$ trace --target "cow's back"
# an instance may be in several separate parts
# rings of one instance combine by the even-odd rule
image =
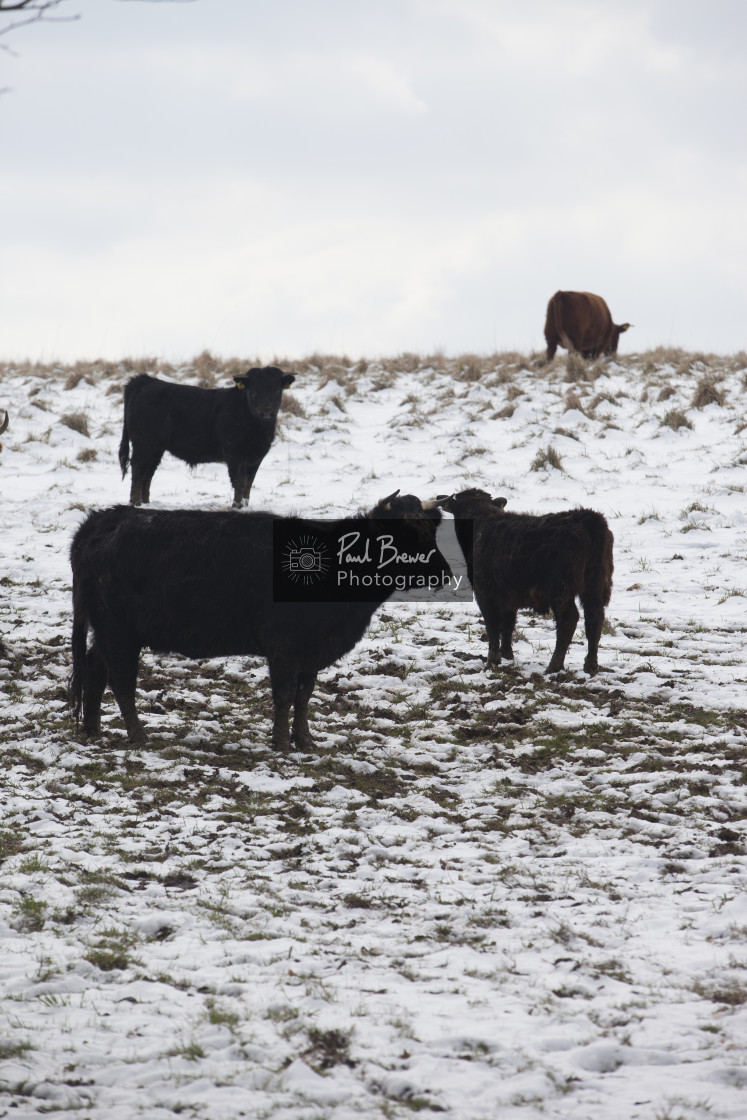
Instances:
[[[125,391],[125,422],[132,442],[168,452],[193,466],[199,463],[222,461],[223,457],[221,417],[226,414],[232,417],[239,413],[244,403],[235,389],[208,389],[162,381],[144,374],[128,382]]]
[[[114,626],[120,633],[129,633],[139,644],[164,652],[179,652],[195,658],[241,652],[262,654],[268,602],[272,600],[272,515],[266,514],[207,513],[203,511],[147,511],[124,506],[93,513],[75,534],[70,554],[75,579],[84,584],[92,625]],[[257,641],[247,637],[248,621]]]
[[[598,521],[605,525],[602,515],[586,510],[570,510],[538,516],[519,513],[505,513],[498,517],[487,519],[476,526],[474,550],[474,572],[476,584],[485,581],[497,588],[539,586],[561,586],[574,581],[579,559],[589,555],[592,537],[598,532]]]
[[[609,348],[613,325],[611,314],[605,300],[592,292],[558,291],[550,299],[546,313],[545,336],[548,346],[559,344],[571,351],[575,350],[584,354],[593,355],[603,352]]]
[[[273,597],[273,514],[190,510],[148,511],[126,505],[92,513],[75,534],[70,554],[75,582],[95,632],[113,629],[121,640],[164,653],[178,653],[195,658],[236,655],[255,655],[281,659],[315,671],[334,662],[361,638],[375,607],[364,603],[353,610],[348,603],[277,603]]]

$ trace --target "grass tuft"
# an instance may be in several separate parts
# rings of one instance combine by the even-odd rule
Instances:
[[[562,460],[558,452],[550,445],[547,448],[539,450],[535,456],[530,469],[534,471],[539,471],[551,468],[559,471],[563,471]]]
[[[318,1072],[322,1072],[342,1064],[352,1068],[356,1063],[351,1059],[349,1049],[353,1031],[333,1028],[325,1030],[312,1026],[308,1031],[309,1045],[304,1055],[310,1065]]]
[[[87,414],[80,411],[63,414],[60,419],[60,423],[72,430],[90,438],[90,434]]]
[[[692,430],[693,425],[684,412],[678,409],[671,409],[665,415],[661,421],[661,426],[668,427],[675,431],[684,427]]]
[[[701,409],[715,403],[720,406],[725,405],[726,397],[724,390],[719,387],[717,378],[713,375],[707,375],[699,381],[692,399],[691,406],[695,408]]]

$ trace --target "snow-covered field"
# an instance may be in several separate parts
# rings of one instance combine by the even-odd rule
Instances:
[[[321,1120],[437,1113],[472,1120],[560,1117],[578,1120],[701,1120],[747,1115],[746,607],[747,355],[722,360],[674,351],[590,365],[561,358],[547,368],[520,356],[347,364],[328,359],[289,367],[299,374],[278,438],[257,476],[252,506],[319,516],[352,513],[396,488],[425,497],[475,484],[504,495],[512,509],[542,511],[587,505],[604,512],[615,535],[615,583],[595,679],[585,677],[580,626],[561,677],[543,676],[553,643],[552,620],[521,614],[512,666],[486,674],[483,628],[474,604],[385,604],[357,649],[322,675],[310,706],[317,748],[279,758],[269,746],[271,706],[265,665],[258,659],[191,660],[143,655],[138,704],[153,741],[146,749],[129,749],[112,696],[106,693],[102,742],[83,742],[65,709],[70,627],[69,540],[88,509],[126,501],[130,488],[117,466],[122,386],[137,364],[1,370],[0,406],[11,414],[1,453],[0,694],[3,752],[0,911],[0,1117],[167,1118]],[[154,506],[227,507],[231,495],[226,468],[168,461],[152,482]],[[196,383],[198,369],[160,372]]]

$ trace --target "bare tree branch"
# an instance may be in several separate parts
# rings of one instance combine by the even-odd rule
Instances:
[[[32,11],[54,7],[63,0],[0,0],[0,11],[15,11],[23,9]]]
[[[44,21],[49,22],[68,22],[80,19],[80,14],[64,15],[52,15],[52,11],[67,0],[0,0],[0,16],[4,13],[21,13],[22,18],[18,18],[4,26],[0,27],[0,37],[27,25]],[[137,2],[157,3],[163,2],[189,3],[195,0],[137,0]],[[15,53],[6,43],[0,43],[0,49],[12,54]],[[0,93],[8,91],[0,89]]]
[[[24,16],[0,28],[0,35],[4,35],[26,25],[43,21],[73,21],[80,18],[78,14],[67,16],[60,15],[56,16],[49,13],[66,0],[0,0],[0,13],[20,12]],[[4,43],[0,45],[6,51],[11,50]]]

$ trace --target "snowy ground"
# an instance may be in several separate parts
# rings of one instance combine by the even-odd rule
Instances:
[[[129,749],[112,697],[105,695],[102,743],[83,742],[64,707],[70,628],[69,539],[88,508],[127,500],[116,461],[123,385],[134,366],[2,369],[0,407],[11,413],[2,453],[0,736],[3,752],[0,907],[0,1117],[71,1116],[101,1120],[173,1116],[310,1120],[442,1114],[472,1120],[560,1117],[578,1120],[709,1120],[747,1115],[746,677],[747,421],[743,407],[747,361],[658,352],[590,367],[561,358],[545,368],[522,356],[417,362],[412,356],[356,368],[318,358],[316,369],[301,364],[278,439],[257,476],[252,505],[319,516],[353,512],[398,487],[424,497],[474,484],[504,495],[513,509],[543,511],[584,504],[604,512],[615,535],[615,584],[596,679],[585,677],[580,627],[561,677],[543,676],[553,643],[552,621],[521,614],[512,667],[486,674],[483,628],[474,604],[387,605],[355,652],[322,674],[311,707],[317,749],[278,758],[268,744],[271,710],[265,665],[257,659],[143,658],[138,706],[153,737],[148,749]],[[226,508],[231,492],[224,467],[188,468],[171,459],[154,476],[153,504]],[[194,381],[210,362],[171,373]]]

